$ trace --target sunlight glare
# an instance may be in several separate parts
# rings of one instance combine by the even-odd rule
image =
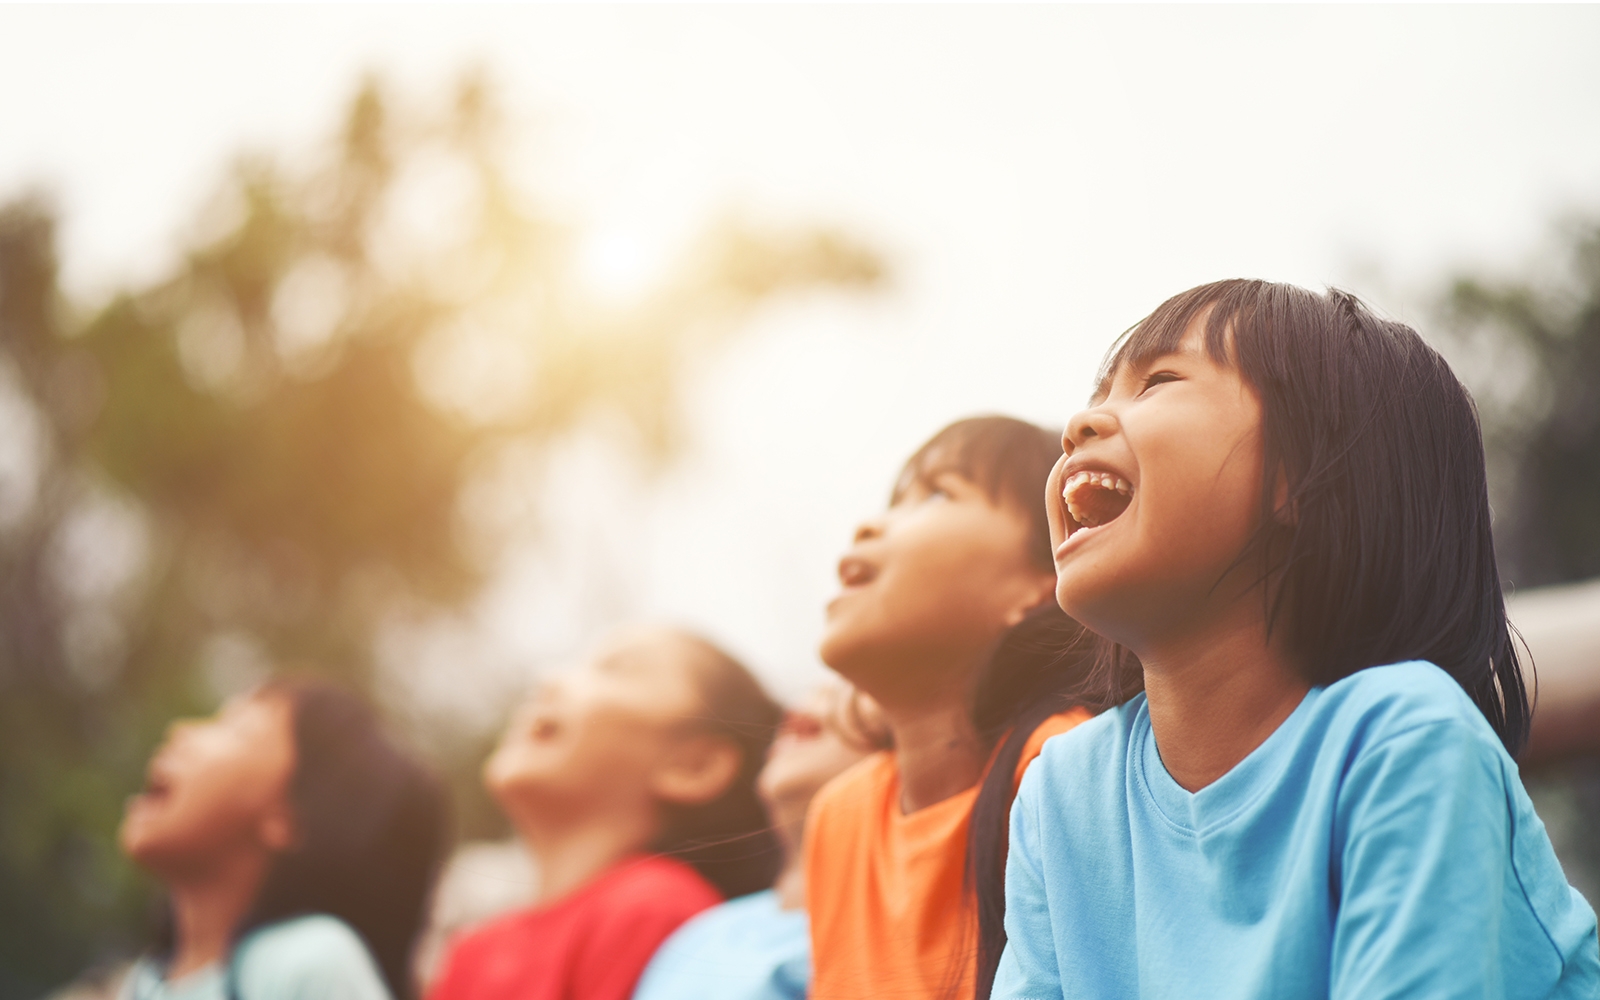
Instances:
[[[577,276],[586,288],[602,299],[613,304],[624,304],[636,301],[658,283],[665,268],[666,253],[660,241],[651,239],[636,229],[602,225],[588,232],[580,243],[577,256]]]

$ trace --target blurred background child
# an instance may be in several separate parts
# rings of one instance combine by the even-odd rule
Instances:
[[[819,689],[804,707],[788,712],[759,777],[758,788],[784,850],[785,863],[774,887],[712,908],[690,920],[662,945],[641,978],[633,1000],[798,1000],[806,996],[811,977],[809,924],[806,917],[803,855],[800,849],[805,820],[812,798],[823,785],[871,753],[888,747],[888,733],[871,701],[840,685]]]
[[[483,770],[486,784],[538,862],[541,886],[533,905],[496,918],[454,942],[428,995],[432,1000],[626,1000],[656,947],[688,918],[723,900],[771,887],[782,856],[756,791],[756,781],[782,713],[742,664],[701,638],[669,629],[641,629],[618,635],[579,668],[541,686],[517,713]]]
[[[211,719],[176,722],[149,765],[145,789],[129,801],[119,838],[125,853],[163,882],[169,893],[168,916],[153,954],[135,964],[121,992],[124,1000],[379,1000],[412,996],[410,957],[447,839],[447,812],[443,792],[436,780],[386,738],[369,706],[341,688],[312,680],[277,680],[231,701]]]
[[[1015,781],[1046,737],[1069,729],[1119,696],[1115,678],[1092,681],[1084,634],[1052,601],[1055,581],[1041,496],[1059,447],[1054,433],[1004,416],[962,420],[940,431],[907,461],[885,513],[861,525],[838,570],[842,591],[829,605],[821,658],[879,704],[895,747],[830,784],[814,802],[807,832],[807,895],[813,934],[814,996],[828,1000],[859,997],[944,998],[984,994],[1002,934],[1005,823]]]

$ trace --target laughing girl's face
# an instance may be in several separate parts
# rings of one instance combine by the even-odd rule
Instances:
[[[1121,365],[1100,392],[1096,404],[1071,418],[1063,439],[1064,455],[1050,476],[1046,499],[1057,578],[1056,596],[1063,609],[1088,627],[1139,652],[1225,607],[1250,588],[1240,574],[1224,579],[1248,543],[1257,523],[1262,478],[1261,407],[1258,395],[1237,369],[1218,363],[1205,351],[1202,316],[1192,325],[1175,352]]]
[[[149,765],[144,790],[129,800],[119,835],[123,850],[135,861],[166,880],[200,874],[241,851],[270,852],[286,848],[293,833],[288,791],[295,764],[293,709],[287,699],[267,692],[237,697],[210,719],[176,721]]]
[[[522,812],[547,813],[611,796],[624,801],[649,800],[652,771],[684,729],[705,712],[697,687],[693,646],[670,630],[641,629],[616,636],[584,663],[540,684],[515,714],[483,770],[487,786],[514,821]]]
[[[840,592],[828,605],[821,659],[884,705],[948,697],[951,685],[969,684],[971,670],[1001,633],[1049,595],[1052,576],[1031,557],[1033,524],[1027,514],[989,496],[985,489],[954,470],[942,469],[935,455],[927,469],[904,485],[886,513],[859,526],[850,549],[839,563]]]

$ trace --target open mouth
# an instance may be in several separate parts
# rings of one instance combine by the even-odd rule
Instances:
[[[838,568],[838,576],[841,583],[845,588],[864,586],[872,581],[877,576],[878,570],[876,566],[862,559],[852,556],[847,556],[840,560]]]
[[[149,802],[158,802],[163,801],[170,797],[172,790],[171,781],[161,773],[153,772],[147,774],[144,784],[139,794],[141,798]]]
[[[1105,525],[1119,517],[1130,505],[1134,491],[1130,482],[1108,473],[1087,471],[1080,471],[1068,477],[1063,483],[1062,494],[1071,523],[1068,535],[1080,528],[1091,528]]]
[[[530,731],[533,738],[538,741],[548,741],[553,740],[561,734],[561,724],[553,718],[543,717],[534,721]]]

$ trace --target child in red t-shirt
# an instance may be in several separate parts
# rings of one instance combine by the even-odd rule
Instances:
[[[484,769],[485,783],[539,862],[542,882],[536,904],[493,920],[454,941],[427,998],[440,1000],[626,1000],[657,945],[688,918],[719,901],[770,886],[781,859],[754,784],[782,712],[743,666],[703,639],[672,630],[651,629],[618,636],[581,667],[541,687],[518,712]]]

